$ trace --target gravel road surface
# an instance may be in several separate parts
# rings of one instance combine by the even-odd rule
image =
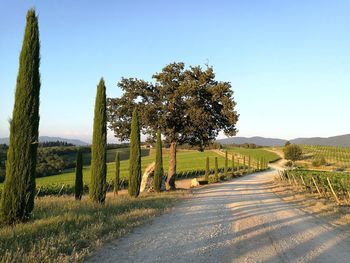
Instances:
[[[213,262],[306,262],[343,263],[350,262],[350,231],[332,225],[321,218],[302,211],[296,204],[283,201],[274,191],[272,180],[278,171],[273,169],[266,172],[256,173],[227,182],[208,186],[194,190],[194,197],[179,204],[168,213],[156,218],[152,223],[136,229],[124,238],[114,241],[100,249],[88,262]]]

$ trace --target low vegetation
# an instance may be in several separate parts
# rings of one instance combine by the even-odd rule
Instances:
[[[173,192],[143,195],[136,199],[125,196],[108,196],[104,205],[99,205],[92,202],[85,197],[79,202],[75,201],[74,196],[50,197],[43,197],[36,200],[36,205],[33,212],[33,219],[25,223],[20,223],[15,226],[0,225],[0,262],[53,262],[73,262],[80,261],[101,245],[112,239],[121,237],[127,233],[133,228],[150,220],[154,217],[173,205],[177,201],[185,196],[186,192],[178,191]]]
[[[288,144],[290,145],[286,145],[283,150],[285,159],[292,161],[296,161],[302,159],[303,153],[302,148],[298,145],[292,144]]]
[[[304,160],[307,161],[321,160],[323,162],[319,163],[320,162],[313,163],[314,166],[327,165],[331,169],[346,169],[350,168],[350,148],[346,147],[323,146],[301,145],[304,153]]]
[[[293,170],[288,170],[282,173],[281,174],[281,179],[290,184],[293,184],[313,193],[320,194],[318,195],[322,196],[335,199],[336,202],[340,202],[342,201],[346,203],[350,201],[350,173],[342,172],[333,172],[321,171],[303,170],[295,169]]]

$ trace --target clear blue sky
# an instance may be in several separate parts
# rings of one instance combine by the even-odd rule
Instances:
[[[41,44],[41,76],[42,82],[40,135],[59,136],[91,141],[94,99],[97,84],[101,76],[105,78],[108,96],[119,96],[121,91],[116,86],[122,76],[143,78],[149,81],[152,73],[159,71],[165,64],[175,61],[181,61],[193,65],[208,63],[214,66],[218,80],[231,81],[240,118],[237,125],[240,136],[252,136],[256,135],[285,138],[304,136],[328,136],[350,133],[349,99],[350,95],[350,1],[295,0],[283,1],[246,0],[236,1],[78,1],[65,0],[57,1],[34,1],[0,0],[0,137],[9,136],[8,120],[12,115],[13,99],[18,67],[18,59],[24,31],[26,10],[31,7],[35,7],[39,16]]]

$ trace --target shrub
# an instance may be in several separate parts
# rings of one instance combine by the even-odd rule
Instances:
[[[326,163],[326,160],[324,156],[318,156],[314,158],[312,162],[312,165],[316,167],[323,166],[321,165],[326,165],[327,161]]]
[[[214,175],[210,175],[209,178],[208,183],[211,184],[209,183],[214,183],[218,182],[218,178]]]
[[[300,160],[302,157],[302,150],[300,146],[293,144],[287,146],[283,148],[285,159],[289,160],[294,161]]]
[[[292,167],[293,166],[293,162],[291,161],[287,161],[285,164],[286,167]]]

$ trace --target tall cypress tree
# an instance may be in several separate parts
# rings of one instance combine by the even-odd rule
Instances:
[[[228,153],[226,150],[225,155],[225,161],[224,172],[224,176],[227,177],[228,175]]]
[[[93,130],[93,135],[91,153],[91,176],[89,192],[90,197],[94,202],[101,203],[105,202],[106,190],[106,148],[107,142],[106,137],[107,133],[106,124],[106,90],[105,83],[102,77],[97,87],[97,91],[95,103],[94,121]]]
[[[209,179],[209,157],[206,157],[206,161],[205,174],[205,180],[208,181]]]
[[[156,154],[155,169],[154,174],[153,187],[156,192],[160,192],[161,188],[161,184],[163,175],[163,167],[162,152],[162,148],[161,133],[159,129],[157,132],[156,150]]]
[[[244,155],[243,160],[243,173],[247,172],[246,171],[246,158]]]
[[[235,165],[234,160],[234,154],[232,154],[232,176],[234,176]]]
[[[19,60],[19,68],[16,87],[14,108],[10,125],[10,140],[7,158],[6,175],[1,203],[1,217],[4,222],[9,223],[26,220],[30,215],[34,207],[35,187],[35,174],[37,158],[38,136],[39,119],[40,87],[41,86],[39,69],[40,63],[40,48],[38,20],[34,9],[30,9],[27,13],[25,33]]]
[[[218,180],[219,182],[218,167],[218,159],[219,158],[215,157],[215,166],[214,175],[216,183]]]
[[[116,153],[115,162],[115,167],[116,169],[115,176],[114,193],[117,194],[118,194],[120,178],[120,156],[119,152]]]
[[[141,161],[140,138],[140,131],[139,127],[138,118],[137,108],[134,108],[132,118],[131,130],[130,143],[130,149],[129,172],[129,181],[128,192],[130,196],[136,197],[140,194],[141,175]]]
[[[81,148],[79,148],[77,153],[76,162],[76,168],[75,187],[75,199],[77,200],[81,200],[83,193],[83,170],[82,153]]]

